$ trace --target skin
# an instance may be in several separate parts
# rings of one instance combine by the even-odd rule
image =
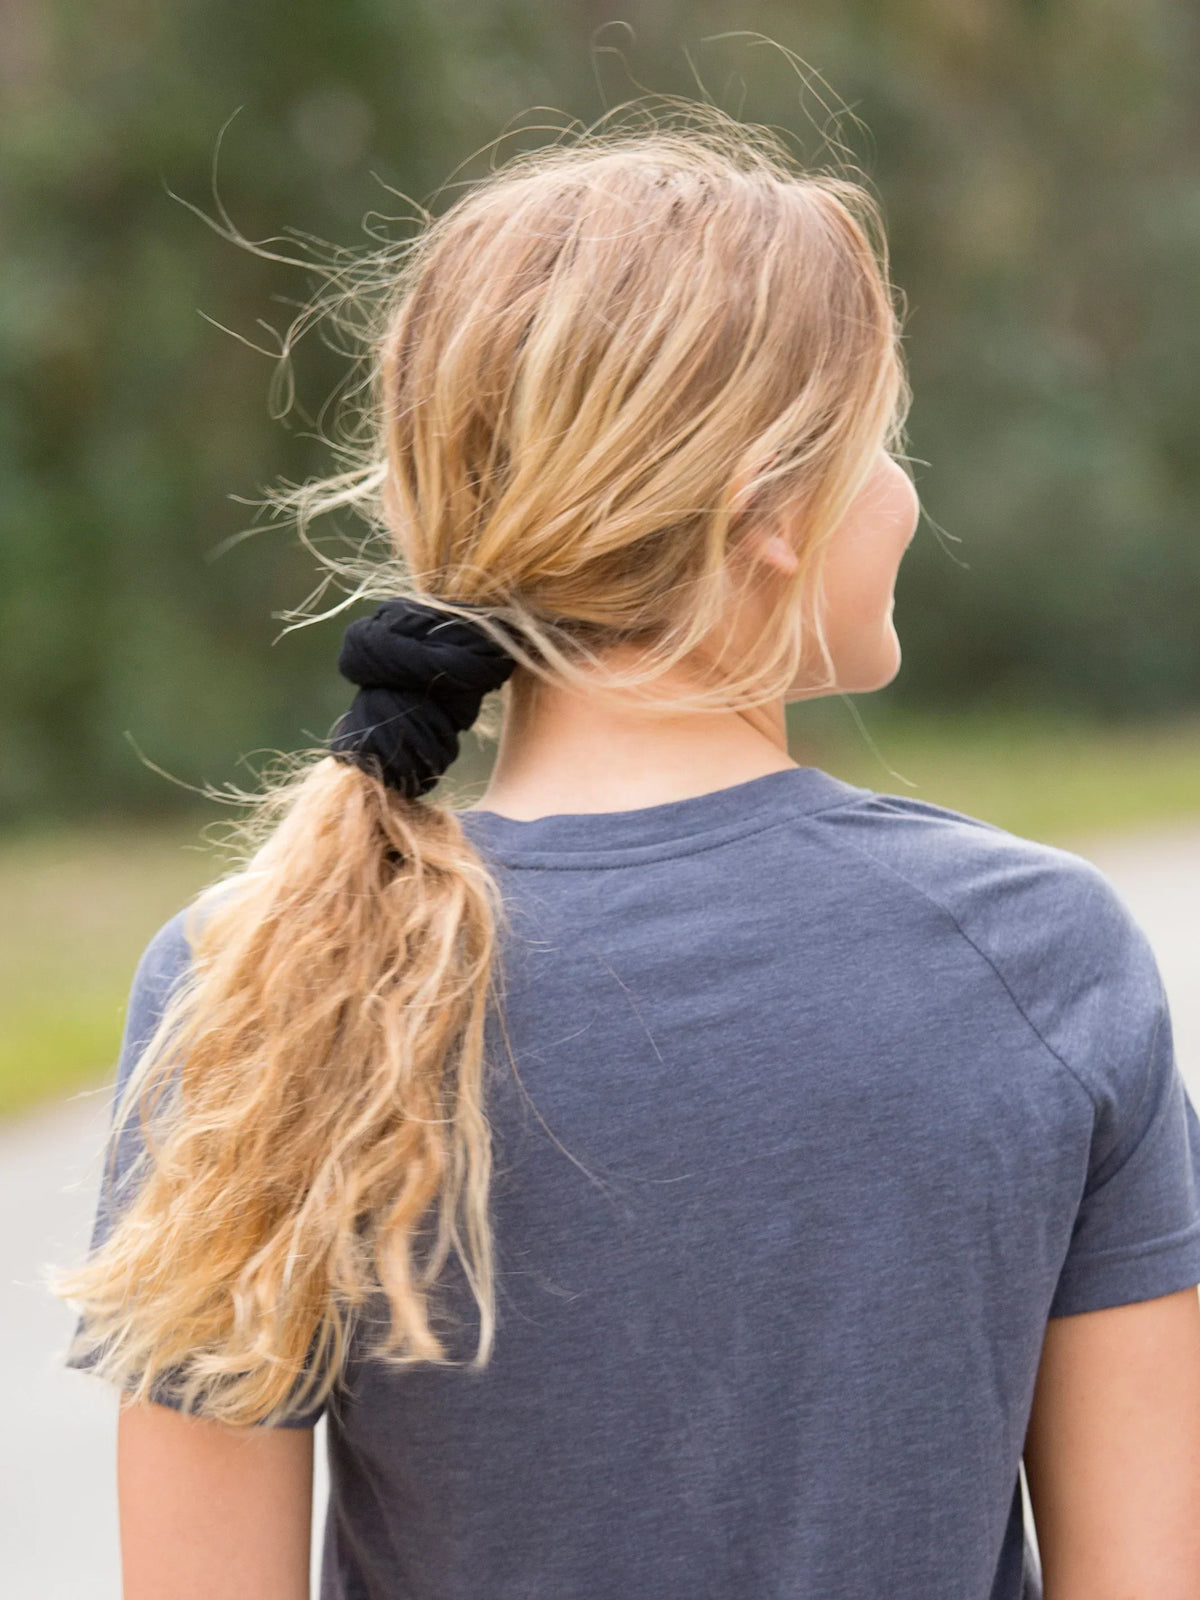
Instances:
[[[295,1600],[308,1600],[312,1511],[313,1429],[236,1429],[150,1403],[122,1407],[118,1422],[118,1500],[124,1600]]]
[[[1025,1465],[1044,1570],[1045,1600],[1196,1600],[1200,1593],[1200,1295],[1192,1288],[1153,1300],[1052,1320],[1047,1327],[1026,1440]],[[123,1407],[118,1426],[118,1475],[125,1600],[308,1600],[312,1493],[312,1430],[237,1430],[151,1404]],[[659,719],[523,680],[517,671],[493,779],[478,805],[522,821],[548,814],[631,809],[694,796],[789,767],[784,704],[832,690],[814,688],[816,663],[807,663],[781,699],[739,713],[709,712]],[[885,686],[899,671],[900,647],[892,621],[893,586],[920,512],[914,488],[902,468],[884,454],[835,537],[827,569],[825,625],[840,691],[862,693]],[[744,612],[728,621],[736,637],[757,627],[772,584],[795,570],[794,529],[778,523],[754,535],[759,575]]]
[[[1200,1297],[1195,1286],[1165,1297],[1050,1320],[1047,1327],[1025,1446],[1025,1468],[1043,1565],[1045,1600],[1195,1600],[1200,1594]]]
[[[833,692],[869,692],[889,684],[899,671],[901,651],[892,616],[896,575],[917,526],[920,504],[910,478],[899,464],[881,450],[874,471],[834,536],[826,566],[824,626],[837,673],[834,688],[815,689],[823,668],[814,651],[785,695],[745,711],[688,712],[675,717],[650,714],[633,706],[610,706],[572,688],[547,685],[518,668],[512,678],[505,722],[489,787],[475,806],[523,821],[547,814],[632,809],[694,796],[797,764],[789,757],[784,709],[787,702]],[[761,629],[773,588],[797,570],[796,530],[778,521],[751,535],[759,574],[746,604],[720,631],[750,638]],[[684,687],[697,680],[678,667],[662,681]],[[622,665],[628,652],[612,651],[609,657]]]

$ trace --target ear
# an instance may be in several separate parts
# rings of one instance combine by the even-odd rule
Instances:
[[[757,528],[747,527],[742,537],[743,546],[752,558],[761,560],[787,576],[793,575],[799,568],[799,559],[787,539],[779,532],[777,523],[768,523]],[[735,477],[731,498],[736,517],[745,510],[749,497],[755,471],[747,462]]]
[[[793,576],[799,568],[800,562],[795,551],[783,535],[769,526],[758,530],[747,530],[744,539],[753,556],[787,576]]]

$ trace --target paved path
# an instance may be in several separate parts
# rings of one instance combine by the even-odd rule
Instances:
[[[0,1446],[0,1593],[18,1600],[121,1600],[114,1472],[115,1396],[96,1379],[56,1365],[74,1325],[68,1308],[38,1287],[42,1264],[75,1259],[86,1246],[98,1183],[99,1159],[109,1115],[109,1090],[91,1091],[0,1129],[0,1413],[3,1441]],[[326,1486],[322,1423],[317,1435],[318,1505],[323,1506]],[[314,1519],[314,1552],[319,1546],[320,1515]]]
[[[38,1287],[41,1265],[71,1259],[86,1245],[108,1112],[108,1090],[101,1088],[0,1128],[0,1410],[5,1438],[0,1450],[0,1541],[5,1593],[27,1600],[120,1600],[113,1463],[115,1400],[96,1380],[55,1365],[73,1324],[68,1311]],[[1075,847],[1105,869],[1151,938],[1171,997],[1179,1059],[1196,1105],[1200,1105],[1200,825],[1124,841],[1085,841]],[[323,1446],[318,1437],[318,1504],[324,1500]]]
[[[1200,826],[1171,827],[1125,840],[1084,841],[1074,847],[1105,870],[1152,941],[1170,1000],[1177,1057],[1195,1103],[1200,1107]]]

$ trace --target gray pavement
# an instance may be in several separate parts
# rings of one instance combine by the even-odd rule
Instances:
[[[1097,864],[1109,877],[1151,940],[1169,997],[1177,1057],[1194,1101],[1200,1108],[1200,825],[1166,827],[1126,839],[1080,841],[1072,848]]]
[[[101,1087],[0,1127],[0,1415],[4,1423],[0,1450],[0,1593],[15,1600],[121,1600],[115,1483],[115,1395],[100,1381],[57,1364],[74,1328],[70,1310],[39,1286],[42,1265],[74,1260],[87,1246],[109,1113],[109,1089]],[[317,1427],[316,1514],[314,1518],[314,1595],[322,1513],[327,1492],[323,1423]]]
[[[107,1121],[109,1090],[102,1087],[0,1127],[0,1413],[5,1423],[0,1452],[0,1555],[4,1573],[3,1592],[17,1600],[121,1600],[114,1471],[115,1398],[97,1380],[57,1365],[73,1325],[69,1311],[39,1287],[42,1265],[74,1259],[86,1245]],[[1120,840],[1082,841],[1073,846],[1105,870],[1153,942],[1171,1001],[1178,1055],[1194,1101],[1200,1107],[1200,824]],[[322,1430],[318,1430],[318,1516],[313,1520],[316,1550],[326,1489]]]

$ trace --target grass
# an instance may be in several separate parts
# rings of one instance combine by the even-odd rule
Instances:
[[[136,959],[154,930],[222,869],[223,857],[200,844],[200,819],[155,826],[96,826],[86,830],[33,832],[0,844],[0,1002],[6,1025],[0,1038],[0,1116],[111,1076],[119,1044],[125,1000]],[[795,758],[872,789],[928,801],[989,820],[1020,834],[1069,847],[1093,836],[1200,818],[1200,720],[1123,729],[1096,728],[1075,721],[996,714],[965,719],[903,716],[859,699],[866,737],[842,702],[817,702],[793,708],[792,749]],[[468,749],[457,775],[477,787],[483,781],[478,756]]]
[[[1137,726],[1099,727],[1068,718],[1034,717],[999,712],[967,718],[882,714],[859,700],[866,736],[853,725],[852,714],[836,701],[793,708],[792,753],[796,759],[823,767],[851,783],[936,804],[982,818],[1029,838],[1069,848],[1091,838],[1200,818],[1200,717]]]
[[[0,1003],[6,1023],[0,1037],[0,1116],[110,1074],[118,1050],[126,996],[136,959],[152,933],[220,869],[214,853],[197,848],[198,823],[154,827],[97,826],[86,831],[53,831],[9,839],[0,849]]]

